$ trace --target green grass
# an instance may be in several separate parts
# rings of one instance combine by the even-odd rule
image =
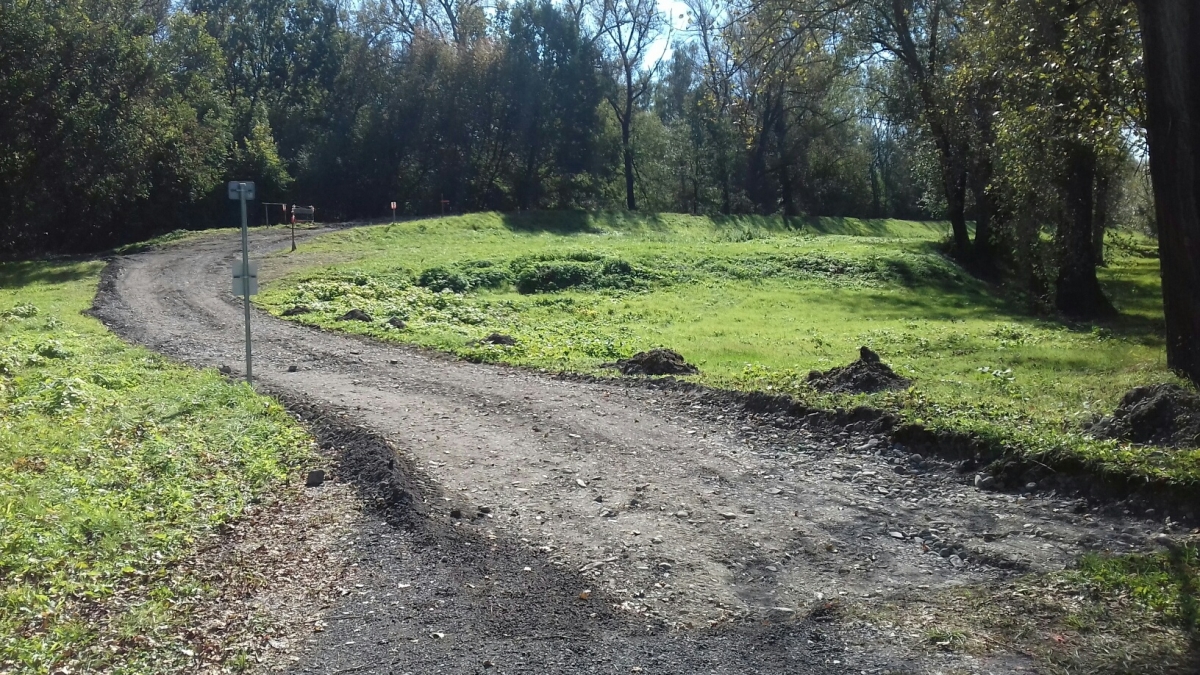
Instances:
[[[204,582],[188,586],[170,583],[172,562],[189,553],[196,536],[238,516],[246,505],[279,485],[288,472],[309,458],[309,438],[278,404],[214,373],[177,366],[146,350],[127,345],[82,311],[91,305],[102,262],[0,264],[0,673],[47,673],[66,666],[73,672],[178,672],[187,660],[173,625],[187,620],[182,608],[205,597]]]
[[[674,348],[702,370],[696,380],[713,386],[784,393],[822,408],[866,404],[884,408],[934,429],[965,431],[1043,458],[1062,452],[1105,470],[1190,483],[1200,474],[1200,451],[1162,451],[1087,439],[1080,425],[1112,409],[1126,390],[1138,385],[1177,380],[1166,370],[1156,263],[1135,240],[1120,240],[1102,278],[1123,315],[1102,326],[1068,324],[1031,315],[939,255],[944,224],[843,219],[711,218],[670,215],[543,213],[520,215],[479,214],[343,231],[308,242],[287,262],[292,274],[269,283],[259,302],[275,314],[300,303],[315,310],[295,320],[448,351],[470,359],[603,374],[602,364],[657,345]],[[858,396],[823,396],[805,385],[806,373],[853,361],[861,344],[873,348],[915,385],[907,391]],[[494,331],[512,335],[520,344],[512,348],[477,344],[478,339]],[[372,315],[371,323],[336,320],[352,307]],[[402,331],[385,324],[393,315],[408,323]]]
[[[1149,554],[1136,554],[1121,556],[1102,554],[1088,554],[1081,559],[1077,569],[1066,573],[1075,581],[1091,587],[1097,593],[1122,596],[1194,635],[1200,632],[1200,579],[1200,549],[1194,544],[1183,544],[1166,551]]]

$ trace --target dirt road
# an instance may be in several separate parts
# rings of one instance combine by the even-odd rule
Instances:
[[[1057,570],[1088,547],[1127,548],[1149,534],[1149,524],[1074,513],[1070,501],[980,491],[940,461],[912,456],[877,437],[815,430],[748,411],[705,392],[562,379],[518,369],[467,363],[425,352],[313,330],[254,312],[255,372],[261,388],[398,449],[397,466],[381,453],[361,452],[345,461],[390,463],[380,475],[396,483],[365,492],[413,511],[408,519],[373,518],[354,543],[363,585],[330,612],[329,628],[311,638],[296,669],[301,672],[422,673],[445,672],[726,673],[929,672],[952,664],[913,660],[887,628],[825,620],[830,601],[859,604],[1000,578],[1017,570]],[[202,368],[228,365],[239,374],[242,361],[242,308],[230,294],[230,268],[240,244],[234,236],[220,236],[119,259],[97,300],[97,313],[117,334]],[[251,236],[257,257],[284,245],[286,234],[263,232]],[[971,672],[1014,672],[1020,661],[958,663]],[[341,466],[339,479],[375,475],[361,466]],[[264,280],[284,262],[270,258],[263,265]]]

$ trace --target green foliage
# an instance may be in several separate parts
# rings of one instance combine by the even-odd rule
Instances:
[[[1200,449],[1169,452],[1086,438],[1081,425],[1111,410],[1131,387],[1174,380],[1163,364],[1162,319],[1155,260],[1118,253],[1101,274],[1123,316],[1103,326],[1065,324],[1028,313],[967,274],[936,251],[945,225],[845,219],[789,222],[779,218],[705,218],[663,214],[648,216],[562,213],[520,217],[484,214],[355,230],[323,237],[300,250],[350,261],[269,284],[259,301],[274,313],[302,303],[316,310],[293,320],[446,350],[472,359],[605,374],[599,365],[657,345],[674,348],[702,370],[697,379],[710,385],[786,393],[819,407],[875,405],[937,429],[969,432],[1044,459],[1071,456],[1106,470],[1186,481],[1200,477]],[[862,344],[877,350],[900,374],[915,381],[912,390],[856,396],[819,394],[807,386],[806,375],[854,360]],[[439,269],[467,277],[472,270],[501,270],[507,281],[464,281],[459,292],[410,285],[416,269]],[[537,293],[521,294],[514,272],[534,260],[548,280]],[[477,343],[492,331],[514,336],[519,343],[511,348]],[[373,323],[336,321],[350,308],[361,308],[377,320]],[[406,320],[403,331],[385,323],[393,315]]]
[[[217,69],[222,57],[215,42],[198,30],[195,21],[183,15],[160,16],[133,0],[99,3],[76,0],[19,3],[7,0],[0,4],[0,128],[0,239],[9,252],[45,248],[81,250],[141,237],[159,226],[152,219],[208,195],[220,180],[229,133],[228,104],[217,92]]]
[[[1200,629],[1200,548],[1193,544],[1184,544],[1170,550],[1154,553],[1119,556],[1107,554],[1087,554],[1080,561],[1076,569],[1067,574],[1099,593],[1123,596],[1193,633]]]
[[[172,563],[191,550],[195,538],[238,516],[247,504],[265,495],[310,457],[309,438],[278,404],[212,372],[196,372],[121,341],[81,312],[91,305],[100,263],[21,263],[0,265],[0,503],[0,670],[15,673],[47,673],[69,664],[76,672],[178,672],[181,647],[167,625],[185,620],[184,606],[147,597],[171,598],[178,589],[166,585]],[[109,644],[118,644],[123,654],[111,652]]]

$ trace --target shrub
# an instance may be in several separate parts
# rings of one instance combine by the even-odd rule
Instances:
[[[418,285],[433,291],[438,292],[447,290],[458,293],[466,292],[471,286],[469,279],[462,273],[445,267],[437,266],[422,271],[418,278]]]
[[[522,269],[517,273],[516,284],[518,292],[525,294],[559,291],[575,287],[595,287],[601,272],[598,265],[567,260],[538,262]]]
[[[447,290],[458,293],[462,293],[475,288],[498,288],[511,283],[512,277],[508,270],[494,265],[490,260],[465,262],[453,267],[438,266],[426,269],[419,275],[417,284],[436,292]]]

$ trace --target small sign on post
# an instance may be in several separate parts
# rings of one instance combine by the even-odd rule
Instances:
[[[243,296],[245,317],[245,347],[246,367],[245,376],[248,383],[252,381],[251,333],[250,320],[250,296],[257,292],[257,264],[252,265],[249,260],[248,244],[247,201],[255,199],[255,186],[253,182],[245,181],[231,181],[228,185],[229,198],[240,202],[242,244],[242,262],[234,265],[233,286],[234,293]]]
[[[395,216],[397,205],[396,201],[391,201],[390,203],[390,207],[392,211],[392,222],[394,223],[396,218]]]
[[[250,261],[248,274],[241,263],[235,263],[233,266],[233,279],[232,288],[233,294],[238,296],[255,295],[259,292],[258,283],[258,272],[259,262]],[[249,289],[244,285],[249,282]]]
[[[255,185],[253,182],[241,181],[232,181],[228,183],[228,189],[229,199],[236,201],[243,198],[247,201],[253,201],[255,198]]]

